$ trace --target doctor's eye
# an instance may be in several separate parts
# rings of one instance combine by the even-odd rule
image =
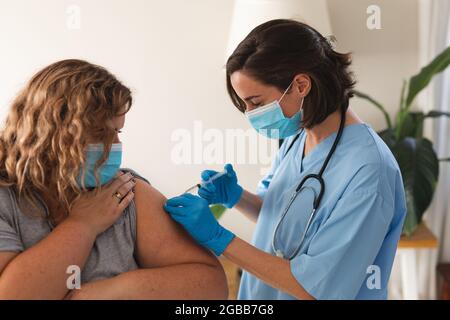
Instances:
[[[261,102],[250,102],[247,107],[247,111],[250,111],[255,109],[263,105],[263,103]]]
[[[120,134],[121,132],[122,134],[122,130],[116,129],[115,128],[116,133]]]

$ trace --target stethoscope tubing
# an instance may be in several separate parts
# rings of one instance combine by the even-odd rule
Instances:
[[[346,110],[342,110],[341,120],[338,132],[334,142],[318,174],[308,174],[302,179],[296,188],[275,227],[272,238],[272,249],[276,256],[290,260],[291,260],[299,253],[311,224],[322,199],[325,189],[325,183],[322,176],[341,138],[344,129],[345,121],[345,114]],[[292,204],[295,200],[298,194],[305,188],[304,185],[309,179],[314,179],[318,181],[320,185],[320,191],[318,196],[314,198],[313,209],[309,217],[304,231],[299,244],[293,253],[287,257],[285,257],[281,250],[276,248],[275,244],[277,233],[282,223]],[[298,138],[300,134],[298,134],[293,140],[290,146],[289,146],[285,155],[289,152],[295,142]],[[315,190],[311,188],[315,194]]]

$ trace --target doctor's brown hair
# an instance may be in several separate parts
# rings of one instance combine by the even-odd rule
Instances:
[[[264,84],[277,87],[280,91],[284,91],[290,84],[297,74],[307,74],[311,80],[311,90],[305,98],[303,106],[303,118],[305,127],[310,128],[322,122],[332,113],[339,109],[346,110],[349,104],[349,100],[353,95],[352,91],[355,84],[352,73],[349,69],[351,62],[351,57],[349,53],[344,54],[334,51],[329,41],[313,28],[303,23],[294,20],[279,19],[269,21],[256,27],[248,35],[237,47],[228,60],[226,66],[226,80],[228,93],[234,105],[243,113],[246,109],[244,101],[239,97],[232,86],[230,77],[235,72],[240,71]]]
[[[39,203],[35,194],[45,194],[57,201],[67,213],[82,191],[76,181],[85,161],[85,148],[91,140],[102,143],[106,146],[103,155],[97,164],[97,168],[105,161],[116,134],[112,121],[115,117],[125,114],[132,105],[132,92],[104,68],[81,60],[70,59],[51,64],[35,74],[13,101],[4,127],[0,132],[0,187],[12,187],[21,199],[22,194],[33,206]],[[49,218],[54,218],[52,211]]]

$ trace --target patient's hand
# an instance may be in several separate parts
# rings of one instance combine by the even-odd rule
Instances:
[[[133,177],[130,173],[125,174],[120,174],[108,184],[103,186],[101,190],[91,191],[84,193],[74,204],[70,212],[68,219],[75,221],[85,226],[95,237],[110,227],[120,216],[134,198],[134,193],[131,191],[135,184]],[[112,195],[118,191],[123,197],[121,201],[116,197]]]

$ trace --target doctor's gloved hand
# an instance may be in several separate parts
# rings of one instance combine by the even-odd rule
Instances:
[[[237,176],[231,164],[226,164],[224,168],[228,173],[218,178],[212,182],[206,182],[213,176],[217,173],[217,171],[207,170],[203,171],[201,175],[202,180],[202,184],[198,191],[199,196],[208,201],[209,204],[223,204],[228,208],[232,208],[240,199],[243,193],[243,189],[238,183]]]
[[[222,227],[215,218],[210,210],[208,202],[206,200],[191,194],[183,194],[183,195],[169,199],[164,206],[165,211],[169,213],[174,220],[181,224],[196,241],[203,246],[211,250],[218,256],[220,256],[235,236],[232,232]]]

